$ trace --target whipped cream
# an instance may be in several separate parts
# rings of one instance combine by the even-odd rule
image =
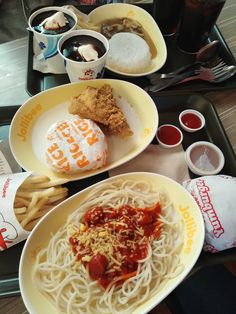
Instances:
[[[58,29],[64,26],[69,22],[65,16],[64,16],[63,12],[56,12],[56,13],[49,17],[44,20],[40,25],[44,26],[45,29],[49,30],[53,30]]]
[[[89,44],[85,44],[87,45],[80,45],[82,46],[78,47],[78,51],[82,58],[86,61],[93,61],[98,60],[98,52],[94,49],[93,45]]]

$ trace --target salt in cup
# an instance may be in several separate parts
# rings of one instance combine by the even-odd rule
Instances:
[[[194,174],[202,176],[215,175],[219,173],[222,169],[225,163],[225,159],[223,154],[219,147],[214,144],[210,142],[204,141],[198,141],[200,142],[195,142],[188,147],[185,153],[185,159],[187,164],[189,168]]]

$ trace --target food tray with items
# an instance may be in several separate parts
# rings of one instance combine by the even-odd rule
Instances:
[[[190,133],[184,132],[183,141],[183,148],[185,149],[191,144],[196,141],[203,140],[211,142],[217,145],[222,151],[225,157],[225,165],[221,172],[222,174],[236,176],[236,162],[234,153],[215,110],[213,105],[206,98],[193,94],[184,94],[175,96],[167,95],[157,96],[153,98],[159,113],[159,125],[170,123],[180,127],[178,117],[180,113],[185,109],[194,109],[202,113],[206,120],[206,127],[195,133]],[[0,296],[14,295],[19,293],[18,271],[20,258],[24,242],[21,242],[2,252],[0,262],[0,281],[1,283]],[[215,254],[203,252],[195,265],[195,269],[208,265],[216,263],[222,263],[226,261],[235,259],[236,253],[236,249],[231,249]],[[77,181],[70,182],[63,185],[68,189],[70,196],[87,187],[109,177],[108,172],[104,172],[97,175]],[[8,138],[9,126],[15,113],[20,108],[16,106],[12,107],[2,107],[0,110],[1,114],[0,129],[0,139]],[[198,177],[190,172],[190,178]],[[157,145],[156,137],[151,144]]]
[[[42,73],[33,69],[33,36],[32,32],[29,32],[28,59],[27,74],[26,89],[29,95],[34,95],[44,90],[63,84],[68,83],[69,79],[67,74],[58,74]],[[176,40],[175,36],[171,36],[167,37],[164,37],[167,49],[167,59],[165,63],[158,72],[163,73],[171,72],[185,65],[187,65],[195,61],[195,56],[181,52],[176,46]],[[206,92],[212,90],[218,90],[236,87],[236,78],[235,76],[221,83],[214,84],[204,81],[197,80],[167,88],[167,89],[158,93],[175,93],[199,91]],[[236,65],[235,59],[227,45],[217,26],[215,25],[210,35],[209,41],[219,40],[220,44],[219,56],[223,61],[229,65]],[[150,85],[147,76],[137,77],[127,77],[109,70],[108,66],[104,74],[104,78],[115,78],[124,79],[143,87]],[[89,14],[99,6],[90,5],[92,6],[79,6],[78,9],[84,13]],[[145,9],[148,13],[152,14],[152,4],[138,4],[138,7]],[[158,31],[155,37],[158,37]]]

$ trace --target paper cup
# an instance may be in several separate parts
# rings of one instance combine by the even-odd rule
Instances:
[[[64,61],[64,64],[66,68],[67,73],[71,82],[75,82],[94,79],[102,77],[105,67],[106,58],[109,48],[109,43],[105,36],[95,31],[89,30],[75,30],[65,35],[58,41],[58,51],[61,57]],[[106,51],[98,60],[85,62],[81,61],[75,61],[64,56],[61,50],[63,44],[66,40],[70,38],[79,35],[87,35],[96,38],[104,44]]]
[[[45,67],[45,62],[49,72],[58,74],[61,73],[67,73],[64,66],[63,61],[59,55],[57,49],[58,42],[60,38],[64,35],[69,33],[76,28],[77,24],[77,18],[75,14],[69,10],[61,7],[53,6],[48,7],[42,8],[36,11],[30,16],[28,21],[29,29],[33,32],[36,43],[37,41],[36,48],[34,45],[34,53],[38,61],[42,63],[42,68]],[[72,17],[75,22],[73,26],[67,31],[63,33],[57,34],[56,35],[40,33],[32,27],[32,23],[35,17],[42,13],[49,11],[57,11],[62,12]]]

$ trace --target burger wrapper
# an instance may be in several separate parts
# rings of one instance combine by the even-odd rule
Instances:
[[[64,173],[73,173],[86,171],[96,169],[102,167],[107,163],[108,149],[107,142],[105,136],[96,123],[88,119],[81,119],[76,117],[69,120],[65,120],[59,121],[52,125],[47,134],[47,150],[46,152],[47,162],[54,171]]]
[[[18,221],[14,212],[14,202],[17,190],[24,181],[28,177],[33,173],[30,172],[24,172],[22,173],[1,175],[0,178],[0,237],[0,252],[26,239],[30,232],[23,229]]]
[[[205,224],[205,230],[206,234],[205,237],[204,250],[214,253],[220,251],[234,247],[236,247],[236,212],[235,208],[236,200],[236,178],[224,175],[219,175],[215,176],[206,176],[197,178],[192,180],[188,180],[183,183],[183,186],[189,191],[196,201],[202,213]]]

